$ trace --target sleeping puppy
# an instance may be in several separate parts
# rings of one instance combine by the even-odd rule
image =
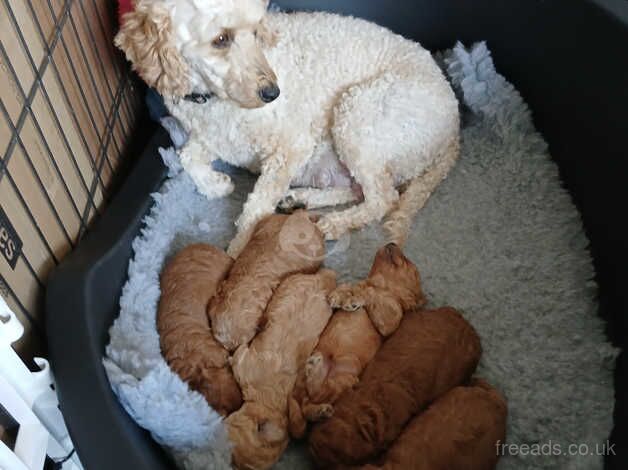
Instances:
[[[396,330],[404,311],[423,306],[425,301],[421,288],[420,275],[415,265],[405,257],[397,245],[389,244],[378,251],[367,279],[356,284],[339,286],[329,297],[331,307],[344,309],[335,313],[320,339],[315,351],[308,361],[300,376],[290,403],[289,414],[291,435],[295,438],[302,438],[306,429],[306,421],[316,421],[329,417],[333,412],[333,404],[344,391],[356,384],[364,368],[372,359],[381,346],[382,336],[387,336]]]
[[[326,253],[322,234],[304,211],[298,211],[291,215],[272,215],[262,220],[256,227],[250,241],[235,262],[227,278],[221,285],[217,294],[210,303],[208,311],[216,339],[230,351],[234,351],[238,346],[249,343],[256,334],[262,314],[279,283],[291,274],[317,272]]]
[[[333,417],[315,425],[309,439],[310,450],[318,464],[324,469],[337,465],[358,465],[367,463],[384,451],[399,435],[410,419],[448,391],[468,380],[478,364],[481,353],[480,339],[471,325],[453,308],[441,308],[436,310],[414,311],[406,313],[399,328],[383,345],[373,360],[366,368],[358,384],[352,389],[345,392],[336,403]]]
[[[499,457],[496,448],[497,443],[505,441],[506,431],[507,409],[506,400],[498,391],[481,379],[475,379],[467,386],[456,387],[438,400],[424,412],[412,420],[388,451],[381,466],[369,465],[362,470],[489,470],[495,468]]]
[[[316,422],[333,416],[333,404],[341,393],[358,382],[359,375],[381,345],[382,338],[374,327],[363,307],[354,312],[344,310],[335,312],[320,340],[315,352],[300,371],[294,390],[289,401],[289,429],[291,437],[298,439],[304,438],[308,422]],[[332,347],[336,354],[323,352]]]
[[[381,335],[387,337],[397,329],[401,321],[404,311],[424,305],[425,301],[421,288],[419,272],[412,262],[405,257],[398,245],[390,243],[378,251],[371,270],[366,280],[353,284],[345,284],[338,287],[332,294],[329,300],[334,308],[341,308],[348,311],[353,311],[364,306],[373,324]]]
[[[173,371],[194,390],[202,394],[213,408],[222,415],[226,415],[240,407],[242,402],[241,393],[228,364],[228,352],[214,339],[206,313],[208,301],[215,293],[219,284],[226,276],[233,263],[232,259],[223,252],[209,245],[198,244],[189,246],[177,254],[167,265],[161,275],[161,295],[157,316],[157,327],[163,356]]]
[[[239,348],[233,358],[233,367],[235,376],[242,389],[245,402],[241,409],[229,416],[226,421],[229,437],[234,446],[232,452],[233,464],[240,469],[267,469],[277,461],[287,446],[289,438],[287,418],[288,398],[293,389],[298,373],[313,350],[332,313],[326,297],[336,286],[336,274],[329,270],[323,270],[313,275],[298,274],[291,276],[281,283],[266,309],[264,329],[258,334],[249,346],[244,345]]]

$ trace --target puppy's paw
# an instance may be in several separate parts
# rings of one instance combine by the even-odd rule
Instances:
[[[346,284],[340,286],[331,293],[328,298],[331,307],[335,309],[341,309],[347,311],[356,311],[365,305],[365,300],[359,293],[358,289],[351,285]]]
[[[322,354],[320,352],[316,352],[307,359],[305,366],[305,374],[306,378],[310,378],[318,374],[324,363],[324,359]]]
[[[320,421],[331,418],[334,413],[334,409],[333,405],[329,404],[321,404],[316,411],[316,413],[312,417],[312,421]]]

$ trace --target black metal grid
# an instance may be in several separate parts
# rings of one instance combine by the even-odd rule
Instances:
[[[26,0],[25,4],[44,50],[41,62],[37,64],[31,52],[33,45],[29,44],[20,28],[14,9],[8,0],[1,0],[35,80],[28,91],[23,88],[5,47],[0,42],[0,58],[15,84],[22,107],[17,120],[13,121],[4,103],[0,100],[0,119],[4,119],[11,134],[6,150],[0,157],[0,181],[6,177],[36,234],[55,266],[59,259],[10,172],[9,163],[15,152],[20,151],[35,182],[45,201],[46,205],[70,249],[84,236],[92,215],[98,215],[101,209],[95,199],[99,189],[105,203],[109,200],[108,188],[103,176],[104,169],[114,174],[117,163],[110,158],[110,153],[120,158],[123,143],[118,142],[114,133],[118,128],[125,142],[129,139],[134,115],[134,105],[128,71],[107,43],[106,65],[98,48],[108,37],[105,25],[113,19],[102,17],[96,0],[65,0],[58,16],[50,0],[45,0],[53,27],[52,33],[47,38],[41,23],[37,12],[32,0]],[[75,219],[71,224],[78,223],[79,229],[76,234],[68,227],[42,181],[35,164],[31,155],[22,139],[22,130],[27,122],[32,123],[39,141],[43,144],[44,153],[70,205],[70,212]],[[32,104],[38,95],[42,98],[46,109],[59,133],[60,140],[80,183],[80,191],[71,189],[56,160],[45,132],[38,120]],[[88,158],[92,175],[84,175],[44,82],[44,75],[49,66],[71,117],[83,151]],[[34,333],[41,335],[41,326],[33,312],[29,312],[10,284],[0,275],[0,280],[23,314],[32,324]],[[82,108],[87,114],[89,123],[81,122],[68,92],[68,87],[73,87],[79,93]],[[41,292],[44,287],[44,280],[37,272],[28,257],[28,253],[22,252],[20,257]],[[54,54],[69,68],[72,84],[64,81]],[[84,126],[90,126],[99,146],[95,152],[91,146]],[[117,84],[114,88],[108,79],[108,72],[112,68]],[[93,112],[99,112],[104,119],[104,126],[98,124]],[[86,80],[82,80],[77,67],[79,63],[87,73]],[[82,208],[77,198],[80,194],[86,201]],[[73,55],[68,44],[74,45],[78,53]],[[97,78],[106,85],[99,86]],[[93,25],[94,17],[98,21]]]

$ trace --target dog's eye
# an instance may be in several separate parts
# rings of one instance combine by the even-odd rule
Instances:
[[[230,33],[224,32],[220,34],[212,41],[212,45],[217,48],[223,48],[228,47],[231,41],[231,38],[229,34]]]

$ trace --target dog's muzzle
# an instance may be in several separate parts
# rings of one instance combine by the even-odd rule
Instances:
[[[280,95],[280,91],[279,87],[275,84],[270,84],[260,89],[258,93],[261,100],[265,103],[269,103],[277,99]]]

